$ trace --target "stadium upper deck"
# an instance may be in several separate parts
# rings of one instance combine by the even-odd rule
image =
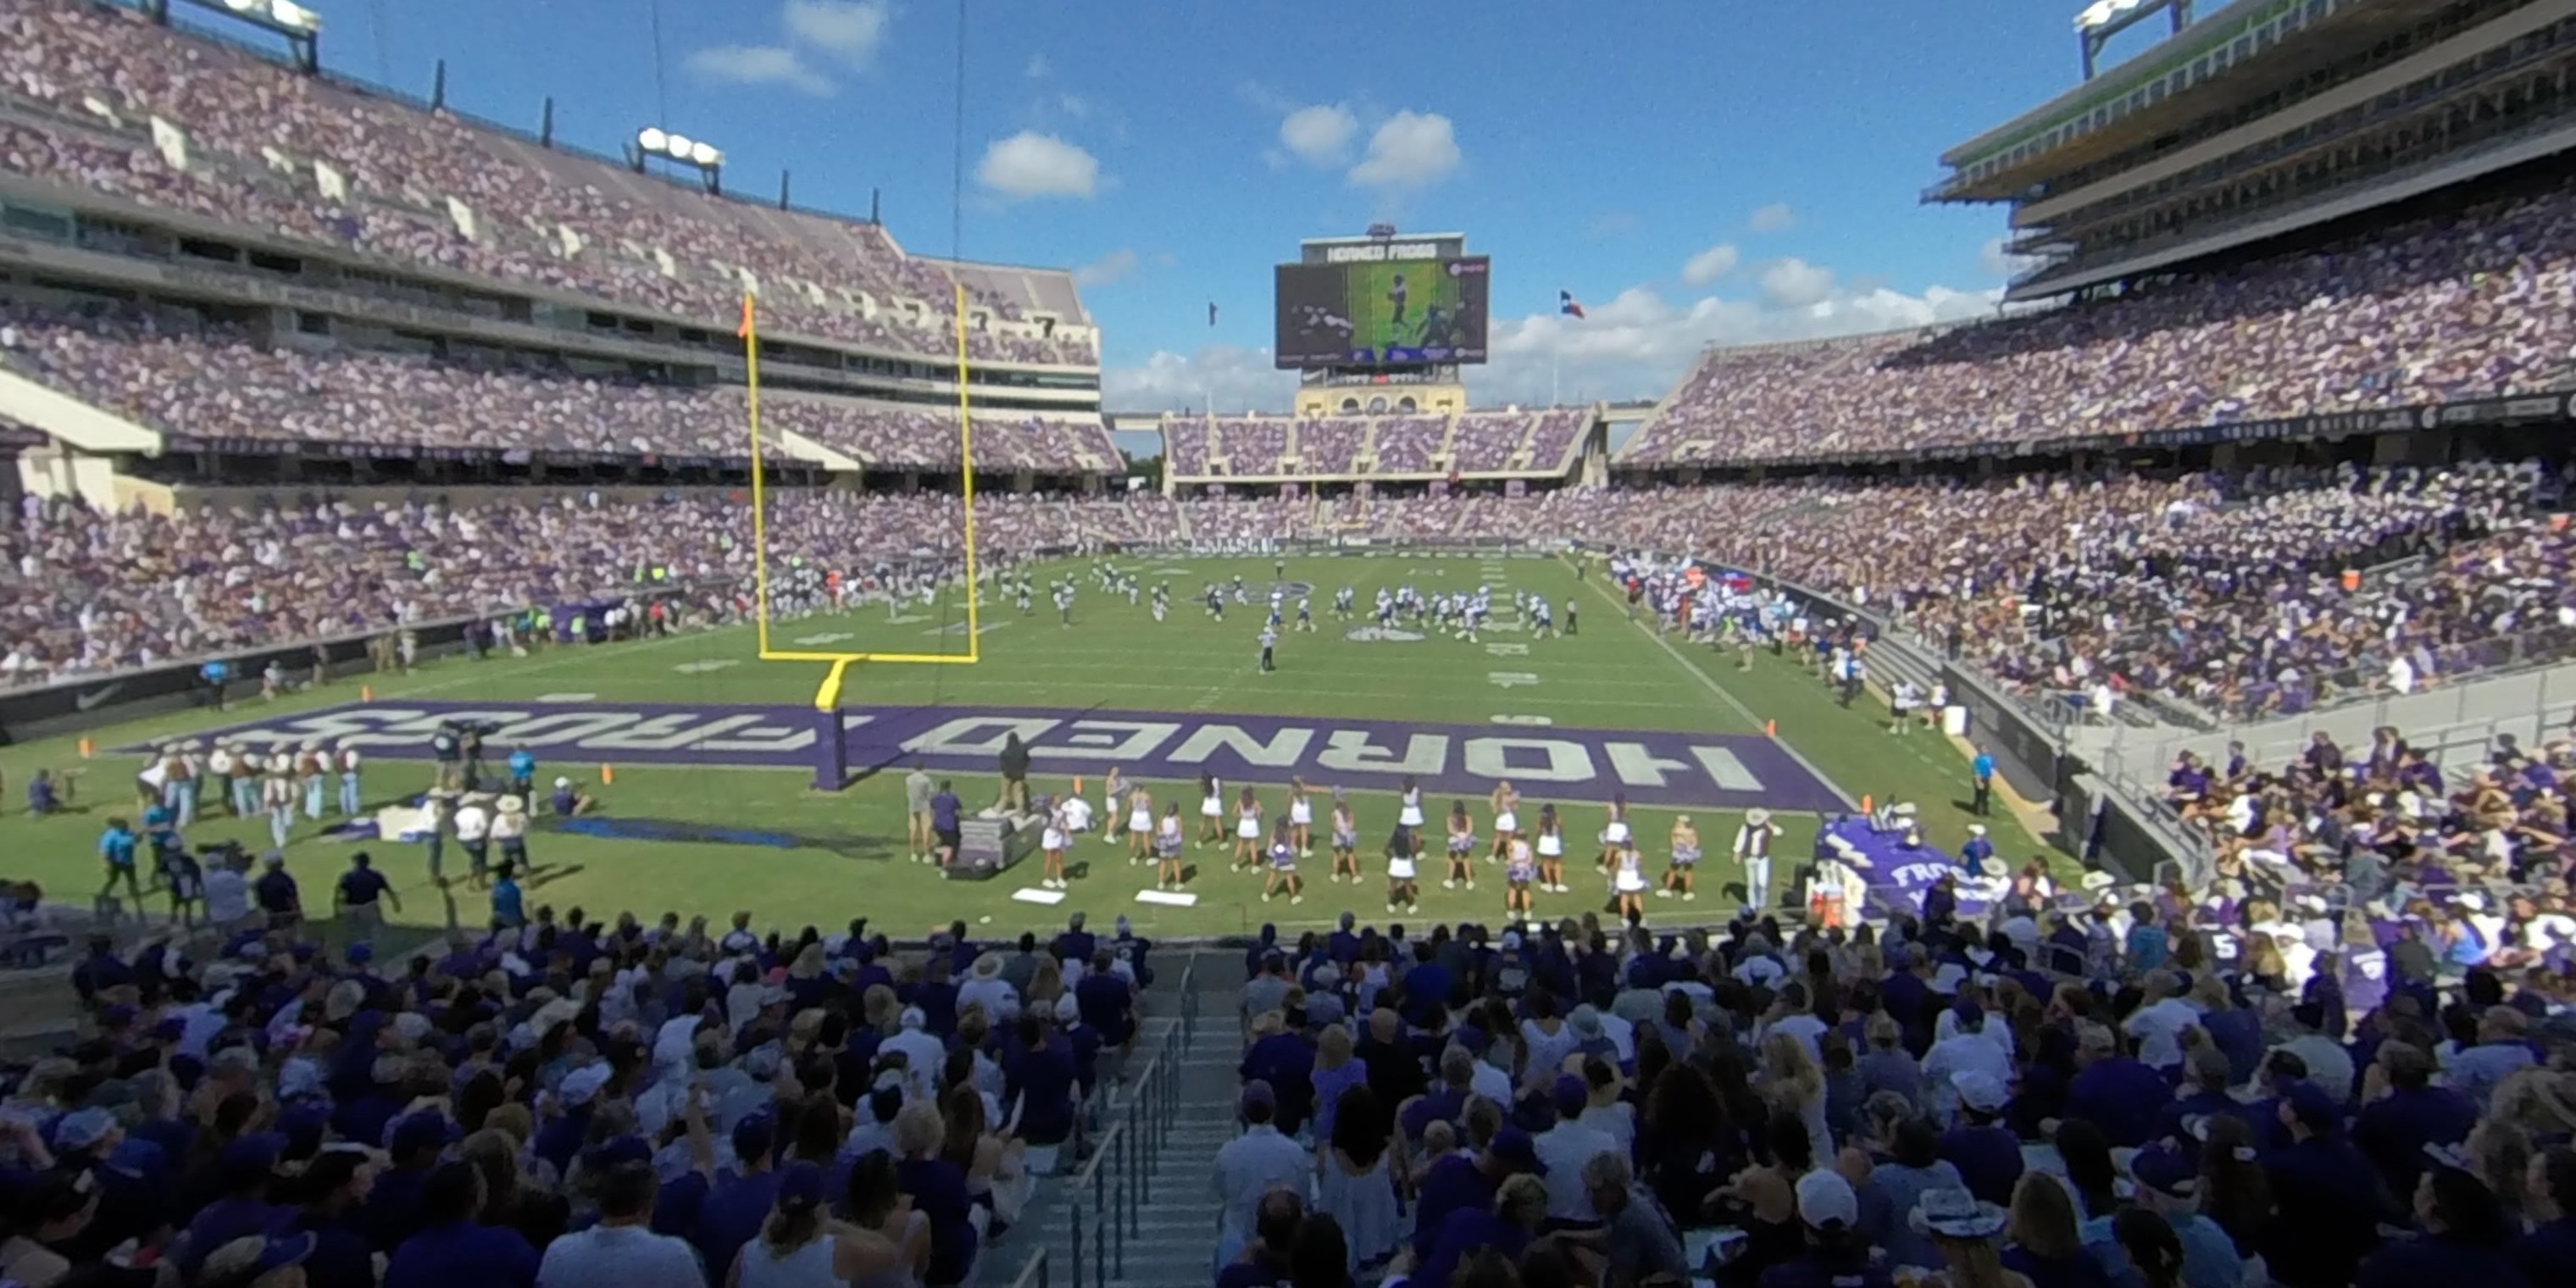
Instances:
[[[2011,299],[2037,299],[2137,276],[2338,219],[2560,151],[2576,140],[2566,81],[2576,66],[2576,4],[2561,0],[2237,0],[2083,85],[1943,155],[1953,175],[1926,193],[1927,201],[2011,202],[2012,250],[2044,261],[2013,284]]]
[[[1312,417],[1169,415],[1162,418],[1167,485],[1242,482],[1425,482],[1448,478],[1547,480],[1568,478],[1599,431],[1601,407],[1583,406],[1367,417],[1351,416]]]
[[[2118,282],[2066,306],[1962,327],[1708,353],[1619,454],[1618,464],[1653,467],[1880,460],[1916,455],[2059,454],[2080,450],[2271,438],[2342,436],[2565,417],[2563,392],[2576,365],[2576,326],[2557,315],[2576,297],[2576,190],[2523,162],[2560,153],[2576,140],[2563,89],[2576,64],[2576,0],[2240,0],[2053,102],[1946,154],[1954,173],[1928,200],[2012,200],[2020,250],[2050,256],[2008,293],[2023,300]]]
[[[693,363],[722,380],[742,292],[762,300],[764,358],[775,343],[780,373],[856,393],[931,399],[954,372],[954,285],[964,285],[972,384],[1007,395],[1014,410],[1097,413],[1097,335],[1066,270],[950,261],[904,253],[882,226],[708,194],[357,86],[274,63],[243,49],[159,26],[131,10],[62,0],[29,0],[0,14],[0,196],[17,239],[0,240],[0,283],[13,264],[60,279],[103,256],[121,258],[146,289],[241,305],[346,301],[346,315],[426,331],[509,333],[520,347],[551,340],[571,353],[634,363],[643,344],[658,363]]]

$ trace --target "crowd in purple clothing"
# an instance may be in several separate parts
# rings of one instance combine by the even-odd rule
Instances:
[[[822,1282],[947,1287],[972,1282],[1047,1174],[1073,1161],[1086,1108],[1136,1035],[1152,945],[1126,927],[976,944],[961,923],[906,949],[856,917],[839,929],[751,929],[748,912],[722,924],[527,905],[508,866],[492,885],[491,919],[395,960],[364,934],[326,950],[316,928],[324,907],[378,906],[391,892],[363,852],[337,873],[207,853],[206,922],[122,947],[99,935],[70,971],[86,1016],[78,1042],[15,1073],[0,1109],[0,1275],[26,1288],[79,1284],[187,1288],[569,1288],[612,1281],[665,1288]]]
[[[2354,843],[2384,868],[2378,893],[2221,881],[2207,889],[2126,887],[2104,874],[2060,892],[2042,875],[1971,862],[1892,918],[1824,930],[1745,912],[1721,931],[1662,934],[1572,917],[1552,925],[1361,927],[1354,916],[1291,943],[1268,926],[1246,954],[1240,1134],[1216,1156],[1219,1288],[1295,1283],[1631,1285],[1705,1278],[1727,1288],[2053,1285],[2086,1288],[2378,1288],[2466,1279],[2535,1287],[2576,1273],[2576,933],[2558,867],[2527,873],[2553,892],[2494,905],[2427,888],[2442,860],[2387,832]]]
[[[968,349],[977,359],[1096,365],[1096,345],[1086,336],[1046,337],[1025,320],[1018,294],[903,254],[882,228],[707,196],[328,82],[143,20],[138,14],[70,0],[42,0],[0,18],[0,166],[25,176],[423,268],[444,268],[521,285],[560,289],[731,327],[743,289],[757,283],[767,324],[779,331],[933,356],[953,354],[954,281],[968,284],[970,309],[1025,332],[971,326]]]
[[[0,685],[37,683],[310,640],[391,631],[399,626],[629,595],[642,575],[657,588],[680,586],[675,626],[743,620],[751,611],[752,542],[741,497],[711,493],[644,502],[570,498],[465,507],[332,504],[255,511],[212,508],[170,516],[107,515],[65,504],[27,500],[0,536]],[[799,559],[858,578],[888,565],[939,575],[955,568],[962,551],[962,505],[955,496],[812,492],[777,495],[768,526],[771,558]],[[1169,542],[1179,535],[1171,504],[1156,497],[1091,501],[1002,494],[978,499],[978,536],[990,560],[1042,550]]]
[[[161,432],[199,439],[388,448],[462,448],[740,459],[748,455],[747,400],[741,387],[690,388],[587,376],[561,369],[489,368],[425,358],[260,344],[232,328],[129,308],[61,312],[0,305],[0,359],[105,410]],[[762,407],[771,458],[783,455],[777,434],[790,431],[869,466],[955,471],[961,456],[955,413],[802,392],[769,391]],[[986,411],[976,418],[975,456],[983,466],[1080,473],[1113,471],[1121,460],[1099,419]]]
[[[1780,576],[1861,609],[2027,692],[2080,694],[2100,708],[2140,693],[2167,694],[2234,718],[2300,710],[2347,693],[2414,691],[2478,669],[2498,654],[2554,653],[2576,638],[2576,598],[2564,573],[2576,535],[2530,509],[2535,476],[2522,467],[2485,467],[1949,484],[1789,484],[1382,499],[1075,497],[994,493],[979,498],[980,532],[995,555],[1191,540],[1206,548],[1238,548],[1300,538],[1584,540],[1601,547],[1652,550]],[[9,535],[0,605],[30,632],[6,667],[19,682],[578,597],[624,584],[638,564],[670,567],[674,580],[720,586],[707,611],[725,621],[750,556],[738,499],[704,497],[585,505],[561,500],[470,509],[335,507],[327,512],[121,517],[32,506]],[[783,492],[772,525],[774,551],[853,571],[855,555],[953,561],[963,526],[952,495]]]
[[[2489,397],[2548,387],[2576,361],[2576,190],[2563,187],[2360,234],[2336,245],[2132,289],[2115,298],[1950,329],[1709,352],[1621,456],[1635,464],[1733,463],[1837,453],[1898,453],[1927,448],[2032,443]]]

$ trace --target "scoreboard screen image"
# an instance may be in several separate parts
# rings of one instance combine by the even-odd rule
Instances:
[[[1282,369],[1403,366],[1439,363],[1483,363],[1487,357],[1489,259],[1474,257],[1331,264],[1282,264],[1276,269],[1276,367]]]

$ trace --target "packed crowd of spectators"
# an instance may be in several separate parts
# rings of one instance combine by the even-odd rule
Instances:
[[[979,1261],[1001,1251],[1041,1178],[1076,1160],[1079,1127],[1136,1037],[1151,945],[1126,928],[977,944],[959,924],[904,952],[856,918],[845,929],[753,932],[747,912],[725,927],[672,912],[651,923],[495,898],[491,922],[394,960],[365,937],[326,950],[307,917],[319,904],[381,899],[362,854],[344,873],[213,863],[208,925],[121,948],[100,935],[71,972],[88,1017],[79,1043],[22,1071],[0,1105],[0,1275],[27,1288],[87,1283],[185,1288],[339,1288],[860,1285],[937,1288],[974,1282]]]
[[[1263,416],[1219,417],[1180,413],[1165,417],[1162,430],[1175,475],[1207,478],[1216,461],[1223,460],[1227,477],[1254,478],[1281,476],[1290,471],[1317,474],[1425,475],[1445,470],[1471,474],[1504,472],[1518,468],[1560,473],[1593,417],[1589,408],[1558,408],[1539,411],[1473,411],[1456,415],[1343,416],[1290,420]],[[1532,452],[1525,468],[1514,460],[1526,444]],[[1448,453],[1447,466],[1438,465],[1445,443]]]
[[[406,624],[564,606],[679,588],[673,607],[684,624],[716,624],[749,616],[753,547],[741,497],[703,492],[642,502],[572,499],[465,507],[326,504],[275,510],[208,509],[171,516],[103,515],[73,505],[26,500],[0,535],[0,684],[39,683],[307,640],[390,631]],[[857,578],[898,570],[917,578],[949,574],[961,561],[962,505],[954,495],[781,492],[768,527],[772,560],[801,560]],[[1180,529],[1171,504],[1157,497],[1092,501],[1000,494],[978,498],[978,534],[988,560],[1004,561],[1033,551],[1175,541]]]
[[[2489,397],[2534,389],[2566,372],[2576,352],[2576,190],[2564,187],[2362,232],[2339,244],[2132,289],[2117,297],[1964,327],[1709,352],[1621,456],[1637,464],[1733,463],[1837,453],[1899,453],[1923,448],[2029,443]]]
[[[152,24],[134,13],[73,0],[39,0],[0,15],[0,166],[18,174],[409,265],[461,271],[514,284],[560,289],[730,327],[746,283],[761,282],[764,314],[778,330],[934,357],[953,353],[952,274],[902,252],[879,227],[710,196],[512,138],[376,94],[360,94],[238,50]],[[1045,338],[972,326],[969,353],[986,360],[1097,365],[1097,349],[1087,335]],[[1019,301],[969,275],[970,306],[1013,326],[1022,320]]]
[[[989,556],[1184,541],[1222,550],[1306,537],[1554,540],[1576,534],[1598,547],[1652,550],[1780,576],[1872,613],[2027,692],[2074,694],[2105,706],[2135,692],[2173,695],[2232,718],[2291,712],[2352,692],[2409,692],[2507,660],[2553,656],[2576,639],[2576,598],[2566,574],[2576,535],[2533,509],[2534,470],[2493,465],[2101,480],[2019,479],[1980,485],[1795,483],[1639,490],[1562,489],[1516,499],[1486,492],[1315,503],[1299,495],[1172,500],[1148,493],[1087,498],[989,493],[979,497],[980,530]],[[28,634],[0,664],[18,683],[612,592],[640,565],[670,568],[672,581],[709,588],[705,620],[734,620],[750,558],[743,506],[736,498],[675,494],[654,500],[489,505],[454,513],[432,506],[323,508],[284,513],[207,510],[169,520],[28,503],[6,538],[0,608]],[[771,528],[774,551],[854,573],[887,558],[949,566],[963,542],[955,496],[782,492]],[[979,432],[978,457],[1007,436]]]
[[[1217,1153],[1219,1285],[1514,1284],[1634,1285],[1704,1279],[1722,1286],[2205,1288],[2567,1283],[2576,1271],[2576,931],[2558,855],[2518,870],[2526,898],[2485,901],[2451,883],[2442,854],[2387,832],[2346,846],[2376,874],[2328,892],[2315,878],[2364,876],[2319,860],[2292,881],[2123,889],[2101,874],[2064,893],[2025,878],[1968,917],[1947,881],[1895,918],[1821,930],[1746,913],[1720,931],[1662,935],[1574,918],[1549,926],[1340,927],[1289,942],[1265,928],[1245,960],[1242,1133]]]
[[[2536,748],[2502,736],[2479,757],[2442,759],[2414,746],[2396,727],[2374,729],[2367,746],[2347,749],[2321,731],[2284,764],[2252,764],[2242,743],[2230,743],[2222,756],[2180,752],[2166,771],[2165,799],[2187,825],[2206,837],[2224,890],[2273,898],[2301,886],[2333,886],[2342,898],[2384,920],[2418,890],[2449,896],[2487,890],[2515,890],[2515,896],[2442,903],[2420,935],[2440,954],[2466,937],[2488,953],[2506,946],[2514,930],[2537,915],[2552,915],[2539,957],[2576,932],[2563,899],[2571,850],[2567,774],[2576,768],[2576,740],[2556,738]]]
[[[747,456],[747,405],[742,387],[687,388],[553,371],[490,369],[456,362],[332,349],[266,346],[232,328],[128,308],[57,311],[0,304],[0,359],[112,413],[165,433],[202,439],[414,449],[470,448],[739,459]],[[762,411],[769,430],[793,432],[873,466],[955,471],[961,451],[954,413],[774,389],[765,392]],[[975,456],[986,466],[1078,473],[1114,470],[1121,460],[1100,419],[986,411],[976,419]]]

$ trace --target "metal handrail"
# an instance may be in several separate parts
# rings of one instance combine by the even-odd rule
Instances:
[[[1046,1248],[1039,1248],[1029,1257],[1008,1288],[1050,1288],[1051,1278],[1050,1253]]]
[[[1195,1031],[1197,1007],[1194,962],[1181,976],[1182,1006],[1180,1018],[1156,1040],[1145,1065],[1133,1080],[1134,1091],[1114,1111],[1116,1118],[1068,1184],[1067,1238],[1072,1288],[1106,1285],[1114,1274],[1123,1275],[1127,1241],[1141,1237],[1141,1210],[1152,1201],[1152,1180],[1178,1119],[1180,1054]]]

